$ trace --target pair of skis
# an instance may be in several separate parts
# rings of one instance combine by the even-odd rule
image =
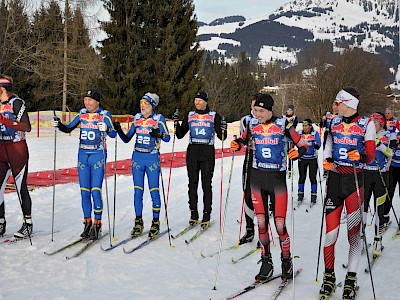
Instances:
[[[191,230],[197,228],[198,228],[196,232],[191,238],[187,239],[185,239],[185,243],[188,244],[192,243],[193,242],[210,227],[204,228],[198,226],[202,224],[200,223],[198,223],[194,225],[189,225],[181,230],[178,234],[175,235],[171,235],[172,238],[175,239],[185,234]],[[210,226],[214,224],[215,222],[216,221],[211,221]]]
[[[99,237],[98,239],[94,240],[87,240],[89,239],[80,238],[62,247],[52,251],[48,252],[44,252],[45,255],[51,256],[61,252],[67,249],[74,247],[83,243],[84,243],[84,245],[81,249],[70,256],[67,256],[66,259],[69,260],[75,258],[79,256],[101,240],[104,237],[108,235],[108,232]]]
[[[227,300],[236,298],[262,285],[281,277],[281,274],[279,274],[271,277],[264,281],[256,281],[248,286],[238,291],[231,295],[226,298]],[[291,279],[282,279],[282,281],[272,296],[270,300],[279,298],[278,297],[289,283],[291,282]],[[294,277],[298,276],[302,271],[302,268],[300,268],[295,272]]]

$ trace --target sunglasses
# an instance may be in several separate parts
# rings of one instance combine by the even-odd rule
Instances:
[[[305,125],[310,125],[308,126],[312,125],[306,121],[303,121],[302,124]]]

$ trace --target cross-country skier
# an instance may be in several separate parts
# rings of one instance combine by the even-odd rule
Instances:
[[[395,133],[396,139],[396,147],[395,145],[392,158],[390,162],[389,173],[389,179],[388,190],[389,197],[385,203],[384,212],[385,218],[385,222],[384,226],[388,226],[390,219],[390,211],[392,207],[393,199],[395,192],[397,184],[400,184],[400,131]],[[400,188],[399,190],[399,196],[400,194]]]
[[[108,111],[100,107],[100,102],[102,97],[100,91],[95,88],[87,91],[84,97],[84,102],[85,108],[82,108],[72,121],[68,124],[63,124],[59,118],[54,117],[52,125],[65,133],[70,133],[80,125],[80,132],[78,158],[78,173],[81,195],[84,220],[84,229],[81,235],[81,238],[98,239],[101,233],[103,205],[102,192],[102,186],[107,155],[106,144],[106,135],[115,138],[116,134],[112,122],[112,116]],[[94,213],[94,220],[92,223],[92,208]]]
[[[325,265],[324,280],[320,290],[320,296],[327,298],[334,292],[336,279],[334,271],[335,257],[335,245],[338,237],[342,210],[344,205],[346,206],[349,248],[348,272],[345,279],[343,294],[343,299],[351,299],[355,298],[356,276],[362,248],[360,235],[362,219],[361,213],[364,196],[363,166],[373,161],[375,157],[375,125],[368,117],[360,116],[357,111],[359,100],[359,93],[354,87],[345,87],[336,96],[335,104],[338,108],[338,116],[334,117],[328,132],[324,152],[324,168],[329,170],[328,185],[325,203],[325,212],[326,232],[324,250],[324,257]],[[355,181],[357,178],[359,190],[357,190]],[[356,169],[356,179],[354,173],[354,165]]]
[[[282,117],[285,118],[290,125],[291,123],[296,130],[298,123],[298,119],[296,115],[294,113],[294,105],[291,104],[287,106],[286,114]],[[286,138],[286,152],[291,151],[289,150],[293,148],[293,142],[290,138]],[[290,159],[288,159],[288,174],[289,178],[291,177],[292,163]]]
[[[159,217],[161,207],[161,203],[159,187],[160,169],[160,163],[159,150],[161,141],[170,142],[170,137],[166,121],[164,116],[155,112],[155,110],[159,103],[159,96],[154,93],[146,93],[140,101],[140,106],[141,112],[135,115],[130,128],[127,134],[124,133],[119,123],[114,124],[120,138],[127,143],[136,135],[134,150],[132,154],[132,170],[134,186],[134,196],[135,224],[131,232],[131,236],[138,236],[142,234],[144,226],[142,215],[143,207],[144,179],[145,174],[147,175],[148,185],[152,201],[152,211],[153,217],[152,222],[148,236],[151,239],[155,238],[159,233],[160,224]]]
[[[370,118],[374,121],[376,132],[376,137],[375,141],[376,145],[375,156],[376,156],[375,160],[365,166],[364,192],[364,211],[363,215],[364,227],[366,223],[369,204],[371,195],[374,194],[374,210],[376,215],[375,222],[375,235],[373,247],[373,256],[380,256],[382,248],[382,232],[383,234],[385,220],[384,213],[385,202],[387,201],[388,171],[389,161],[393,154],[393,152],[389,145],[396,143],[395,137],[392,139],[393,134],[386,130],[386,122],[384,114],[379,112],[371,114]]]
[[[298,201],[302,202],[304,198],[304,188],[307,172],[307,168],[309,172],[309,177],[311,184],[311,203],[316,203],[317,197],[317,181],[316,177],[318,168],[318,150],[321,146],[321,142],[320,137],[318,131],[314,130],[311,119],[304,119],[302,123],[303,129],[298,132],[301,137],[307,143],[308,147],[307,152],[299,159],[298,164],[299,173],[298,188]]]
[[[186,164],[189,182],[188,186],[189,206],[191,214],[189,224],[193,225],[197,224],[199,219],[198,206],[198,196],[197,192],[199,181],[199,173],[201,173],[201,180],[203,192],[203,217],[200,225],[204,228],[209,228],[212,208],[212,181],[215,164],[215,156],[214,139],[215,133],[220,140],[225,140],[227,135],[227,124],[217,112],[211,110],[208,105],[208,94],[200,90],[194,97],[195,110],[188,113],[180,124],[175,116],[176,134],[177,139],[182,139],[189,131],[189,144],[187,149]]]
[[[28,165],[29,155],[28,148],[25,137],[25,132],[31,132],[31,126],[25,101],[19,98],[13,91],[13,83],[12,78],[6,75],[0,75],[0,131],[0,180],[1,184],[0,197],[0,236],[4,234],[6,230],[4,192],[7,180],[12,174],[16,182],[16,186],[19,192],[22,207],[23,219],[22,227],[13,236],[17,238],[24,238],[29,236],[32,232],[33,226],[32,224],[31,211],[32,202],[29,194],[26,181],[28,172]]]
[[[397,118],[394,117],[394,111],[392,107],[387,107],[385,111],[386,124],[387,130],[391,133],[399,132],[400,130],[400,123]]]
[[[240,238],[239,243],[240,244],[251,242],[254,238],[254,218],[255,214],[251,194],[250,182],[251,172],[251,168],[253,160],[253,148],[252,141],[249,139],[246,145],[246,154],[243,165],[242,179],[243,183],[244,197],[245,202],[244,205],[244,210],[246,225],[246,233]],[[240,123],[240,137],[250,128],[248,126],[251,119],[254,117],[253,112],[253,107],[256,100],[261,94],[257,93],[251,97],[251,113],[241,118]]]
[[[259,238],[261,245],[262,255],[261,253],[262,264],[259,273],[254,277],[258,281],[262,281],[266,280],[273,275],[273,264],[270,249],[270,240],[268,234],[268,221],[269,211],[268,199],[269,197],[273,211],[275,226],[277,230],[279,237],[281,249],[282,273],[282,278],[289,279],[293,277],[293,271],[290,250],[290,240],[285,223],[286,217],[288,197],[286,182],[286,172],[285,137],[292,139],[298,149],[292,148],[288,154],[288,158],[293,159],[300,157],[307,151],[307,147],[306,143],[295,130],[294,126],[282,117],[277,117],[273,115],[273,108],[274,100],[270,94],[262,94],[255,102],[253,110],[255,117],[250,120],[249,129],[238,139],[231,141],[231,148],[234,152],[240,150],[242,144],[246,144],[249,138],[253,138],[254,148],[253,161],[250,180],[253,203],[258,223]]]

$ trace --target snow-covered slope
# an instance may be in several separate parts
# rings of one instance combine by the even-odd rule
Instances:
[[[260,267],[257,263],[260,257],[259,252],[237,264],[231,264],[231,257],[237,258],[256,246],[256,240],[238,249],[221,253],[217,290],[213,290],[217,265],[217,257],[202,259],[200,253],[209,253],[218,250],[220,236],[218,231],[220,166],[222,161],[217,159],[213,181],[214,207],[212,218],[218,222],[191,245],[186,245],[184,241],[192,232],[172,242],[175,248],[169,247],[168,236],[164,236],[147,247],[128,255],[118,248],[106,253],[97,245],[78,258],[66,262],[65,256],[71,254],[76,250],[69,250],[51,257],[45,256],[43,252],[56,248],[77,238],[82,230],[82,214],[79,187],[76,183],[56,186],[55,217],[55,233],[53,243],[48,235],[33,237],[33,247],[26,240],[10,246],[0,245],[0,299],[177,299],[223,299],[238,289],[252,282]],[[318,203],[308,212],[302,207],[294,212],[294,233],[292,227],[290,188],[292,182],[288,179],[289,199],[287,224],[295,254],[301,257],[295,261],[296,267],[303,267],[303,272],[295,280],[295,300],[317,299],[320,283],[315,282],[321,214],[321,193],[325,185],[318,189]],[[398,271],[400,267],[400,238],[392,242],[390,238],[395,228],[393,224],[382,240],[386,248],[372,271],[377,299],[392,300],[398,299]],[[172,169],[171,196],[168,209],[169,223],[174,234],[188,223],[189,213],[187,201],[187,177],[186,168]],[[223,247],[237,243],[239,230],[237,220],[240,216],[242,196],[241,185],[241,175],[244,156],[234,157],[233,174],[229,198]],[[131,176],[117,176],[116,237],[122,240],[133,226],[133,185]],[[32,192],[34,231],[51,232],[52,187],[37,189]],[[39,138],[29,138],[28,142],[31,154],[30,165],[31,170],[53,169],[53,137]],[[78,137],[59,134],[57,151],[59,168],[76,166],[76,152]],[[21,224],[21,217],[17,194],[6,194],[7,234],[15,232]],[[336,249],[336,274],[338,281],[343,281],[346,271],[340,264],[347,262],[348,248],[345,223],[343,224]],[[363,272],[368,260],[364,254],[361,258],[358,276],[360,288],[358,299],[373,299],[369,275]],[[269,299],[280,282],[274,281],[239,298],[253,300]],[[144,214],[145,228],[149,226],[151,218],[151,200],[146,186],[144,202]],[[232,158],[224,158],[223,199],[225,204],[228,181]],[[118,140],[118,159],[130,157],[133,144],[123,144]],[[276,274],[280,269],[280,251],[279,246],[271,248]],[[283,300],[293,299],[293,285],[289,285],[279,298]],[[186,149],[188,139],[176,140],[175,150],[179,151]],[[113,178],[108,178],[111,213],[113,210]],[[114,140],[108,139],[109,158],[114,158]],[[127,248],[135,247],[146,238],[142,237],[127,244]],[[372,243],[374,229],[367,226],[367,240]],[[400,209],[398,191],[393,202],[399,216]],[[172,142],[162,144],[162,151],[167,152],[171,151]],[[104,231],[108,231],[106,205],[103,216]],[[342,288],[338,288],[332,300],[341,299]],[[322,279],[323,261],[321,256],[318,280]],[[295,196],[298,173],[296,167],[294,185]],[[100,242],[106,247],[109,243],[108,236]],[[164,183],[168,181],[168,170],[164,170]],[[305,201],[309,203],[310,195],[307,191]],[[272,227],[274,239],[277,244],[276,232]],[[307,180],[306,191],[310,188]],[[220,141],[215,147],[221,147]]]
[[[265,51],[265,47],[286,45],[291,57],[293,52],[298,51],[308,43],[318,40],[331,40],[338,52],[346,46],[356,46],[373,53],[390,53],[397,58],[399,41],[398,36],[395,1],[379,0],[300,0],[290,2],[284,5],[271,14],[247,20],[243,22],[230,23],[214,26],[200,26],[198,33],[200,43],[208,51],[215,50],[228,58],[235,51],[245,51],[250,52],[254,46],[259,49],[259,53],[251,53],[252,57],[257,55],[259,60],[267,62],[271,61],[271,53]],[[280,45],[273,44],[274,39],[259,42],[257,36],[261,37],[260,29],[255,26],[264,26],[266,37],[275,33],[271,31],[271,23],[275,23],[275,31],[279,31]],[[304,29],[312,34],[312,38],[297,37],[304,40],[301,46],[292,45],[293,28]],[[241,47],[234,48],[220,45],[227,42],[222,40],[219,44],[213,42],[214,48],[210,48],[210,44],[207,39],[214,38],[218,36],[231,40],[227,43],[234,45],[240,43]],[[250,34],[253,38],[253,44],[249,46],[249,38],[244,41]],[[278,55],[272,57],[272,61],[283,59]],[[230,51],[220,51],[225,48]],[[292,58],[287,61],[293,63]],[[394,63],[392,67],[398,67]]]

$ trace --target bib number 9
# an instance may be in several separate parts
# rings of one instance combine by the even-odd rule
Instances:
[[[347,149],[345,148],[340,148],[339,151],[339,158],[344,160],[348,158],[347,151]]]

